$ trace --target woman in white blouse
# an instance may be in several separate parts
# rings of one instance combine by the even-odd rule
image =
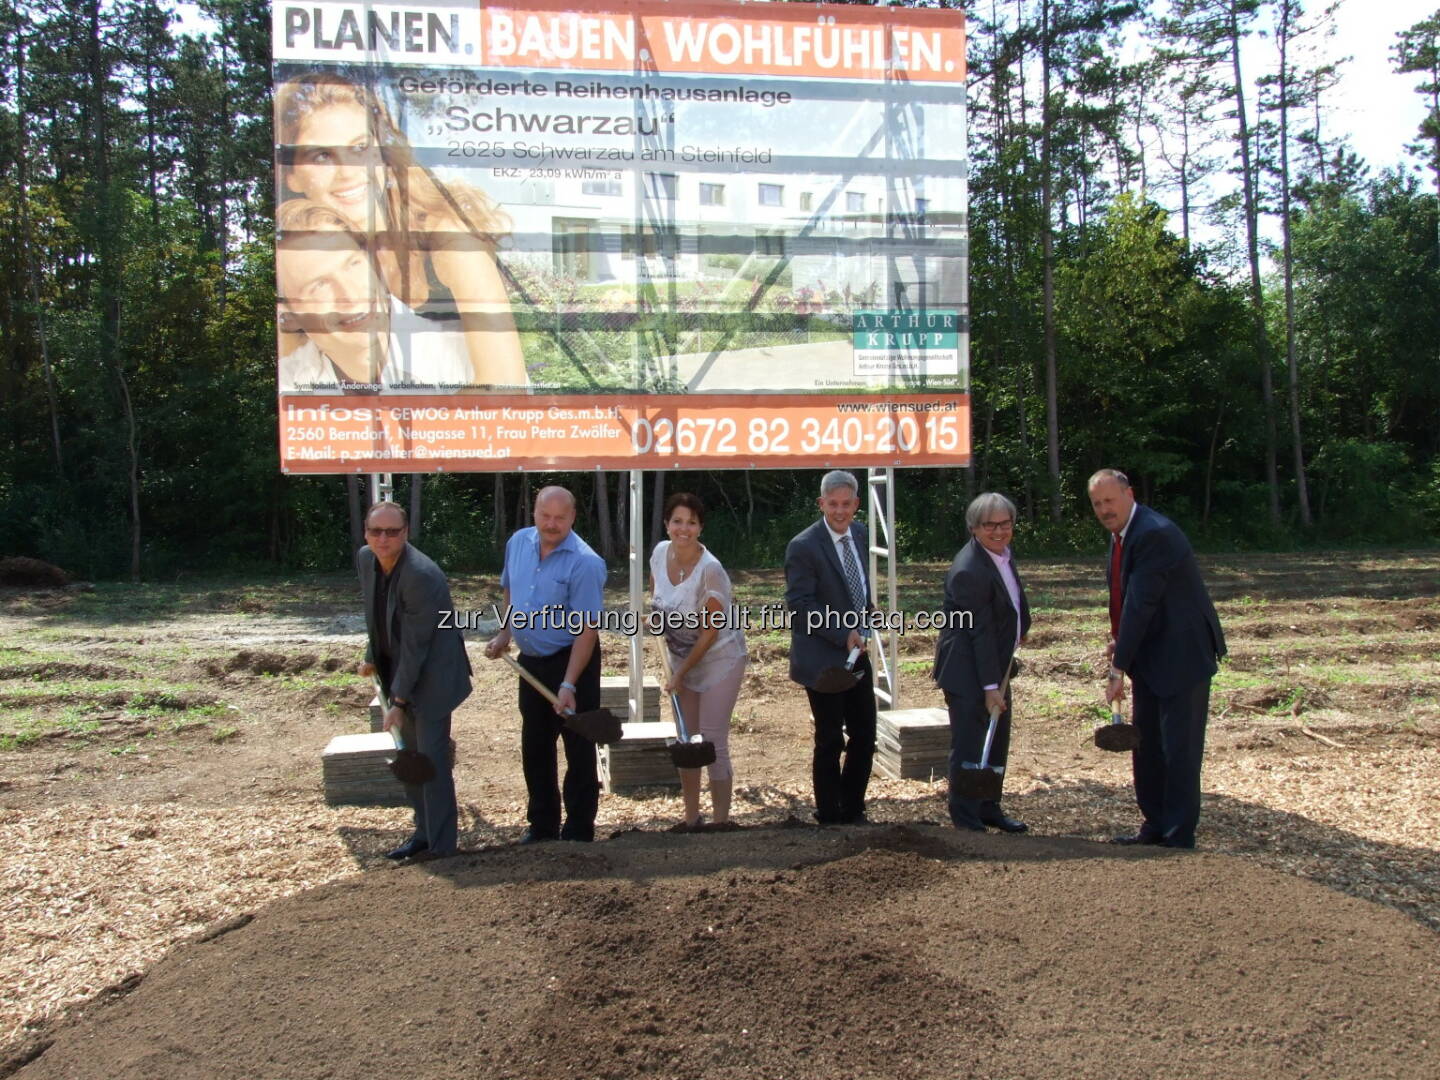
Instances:
[[[651,556],[654,608],[664,616],[664,644],[669,653],[671,675],[664,691],[677,693],[687,728],[715,745],[716,761],[708,767],[714,825],[728,825],[733,779],[728,746],[729,723],[746,666],[746,647],[742,628],[733,606],[730,580],[720,562],[699,541],[706,509],[697,495],[681,492],[668,498],[664,513],[668,539],[657,544]],[[684,807],[684,827],[692,829],[700,826],[700,769],[680,769]]]

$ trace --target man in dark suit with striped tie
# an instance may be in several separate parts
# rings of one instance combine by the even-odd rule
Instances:
[[[1133,721],[1141,738],[1132,758],[1136,797],[1143,821],[1137,833],[1114,838],[1114,843],[1193,848],[1201,801],[1200,779],[1211,680],[1226,649],[1223,633],[1188,540],[1175,523],[1136,501],[1127,477],[1115,469],[1102,469],[1089,478],[1088,492],[1095,515],[1112,535],[1107,572],[1111,637],[1106,649],[1110,664],[1105,699],[1113,704],[1123,696],[1126,675],[1134,688]]]
[[[823,517],[790,540],[785,556],[786,602],[791,624],[790,678],[806,687],[815,728],[812,772],[816,803],[815,819],[822,824],[866,824],[865,799],[875,749],[877,712],[871,667],[865,649],[871,605],[862,560],[868,549],[865,529],[853,520],[859,505],[858,484],[852,473],[834,469],[823,476],[818,504]],[[843,666],[850,650],[861,648],[855,670],[860,677],[851,688],[834,694],[814,688],[822,670]]]

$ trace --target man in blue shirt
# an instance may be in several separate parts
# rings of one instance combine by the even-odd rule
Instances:
[[[508,650],[512,636],[520,650],[519,663],[559,696],[560,707],[554,707],[524,679],[519,682],[519,704],[522,720],[522,765],[528,791],[527,830],[519,842],[526,844],[558,839],[592,841],[599,796],[595,743],[563,727],[560,715],[568,711],[583,712],[600,708],[600,653],[597,628],[602,606],[606,569],[602,560],[573,530],[577,507],[573,495],[563,487],[549,486],[537,493],[533,526],[518,530],[507,543],[502,579],[507,614],[500,631],[485,650],[492,660]],[[557,737],[563,741],[566,763],[563,797],[558,783],[555,750]]]

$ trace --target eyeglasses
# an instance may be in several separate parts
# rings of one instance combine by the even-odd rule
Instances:
[[[997,521],[984,521],[979,523],[979,527],[988,532],[993,532],[1006,531],[1012,529],[1014,524],[1014,519],[1006,519]]]
[[[367,536],[376,537],[396,538],[406,531],[406,527],[403,526],[399,527],[367,527],[365,530]]]

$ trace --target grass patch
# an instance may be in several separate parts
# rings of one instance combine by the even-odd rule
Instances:
[[[43,723],[32,710],[6,710],[0,717],[0,724],[5,725],[0,732],[0,751],[12,751],[20,749],[41,738],[44,733]]]
[[[370,683],[370,678],[360,676],[352,670],[342,670],[327,673],[322,672],[299,674],[277,673],[267,673],[262,675],[262,679],[273,680],[290,689],[301,690],[308,690],[324,688],[341,689]]]
[[[97,706],[83,704],[68,706],[56,714],[47,716],[32,710],[14,711],[4,718],[4,730],[0,732],[0,750],[12,751],[26,747],[44,738],[56,736],[70,736],[83,739],[101,728],[103,723],[95,714]]]
[[[1229,669],[1222,666],[1212,681],[1212,693],[1233,690],[1248,689],[1271,685],[1274,681],[1273,673],[1255,672],[1242,672]]]
[[[227,716],[234,710],[229,706],[215,704],[195,706],[167,715],[162,726],[162,730],[175,733],[197,727],[210,725],[219,718]]]

